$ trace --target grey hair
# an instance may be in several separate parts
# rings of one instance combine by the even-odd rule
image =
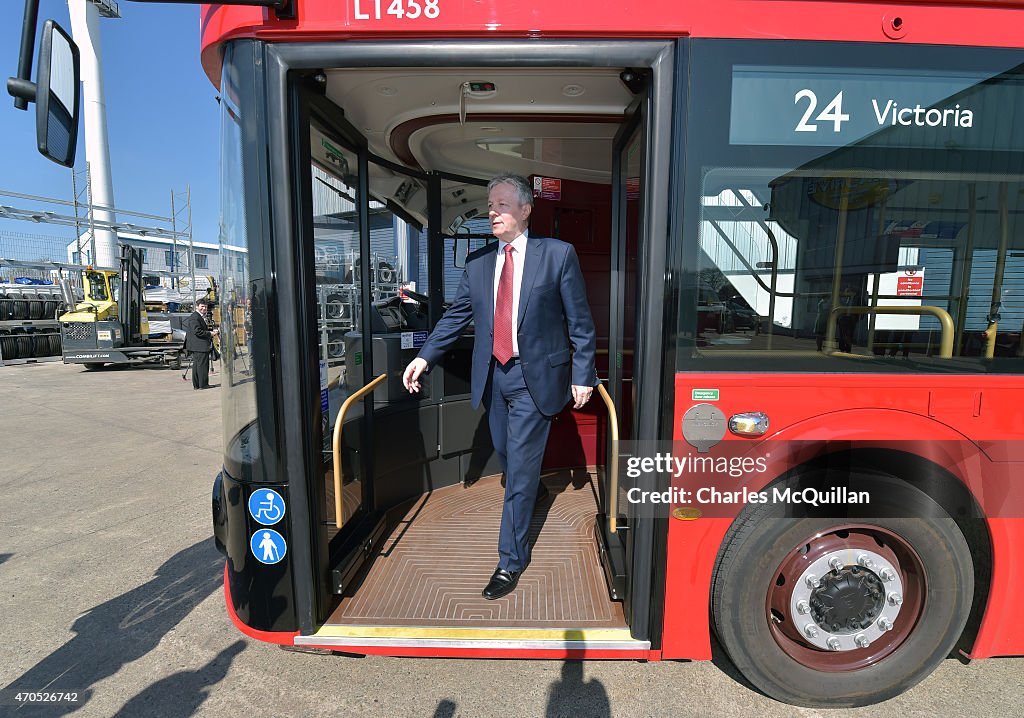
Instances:
[[[512,185],[516,192],[520,205],[534,205],[534,200],[532,187],[526,178],[516,174],[506,173],[494,177],[488,183],[487,187],[488,193],[496,186],[502,184],[508,184]]]

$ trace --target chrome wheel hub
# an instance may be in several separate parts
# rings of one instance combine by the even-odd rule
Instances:
[[[866,648],[894,627],[901,607],[904,588],[898,569],[885,557],[874,551],[854,548],[835,551],[821,556],[807,566],[794,587],[790,600],[790,615],[805,641],[823,650],[832,651],[848,651]]]

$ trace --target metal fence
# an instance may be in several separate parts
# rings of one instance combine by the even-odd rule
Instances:
[[[48,262],[69,263],[68,245],[73,242],[73,238],[8,231],[0,231],[0,259],[16,260],[26,262]],[[0,283],[13,282],[16,277],[26,277],[34,279],[51,279],[50,270],[25,267],[0,266]]]

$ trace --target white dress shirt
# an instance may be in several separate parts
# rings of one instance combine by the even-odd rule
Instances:
[[[497,294],[499,282],[505,259],[505,248],[509,243],[513,248],[512,254],[513,260],[513,285],[512,308],[512,346],[513,356],[519,357],[518,336],[518,314],[525,256],[528,242],[527,232],[523,232],[510,243],[499,241],[493,284],[493,303],[496,307]]]

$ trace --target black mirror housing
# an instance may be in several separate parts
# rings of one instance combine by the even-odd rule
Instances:
[[[55,162],[66,167],[73,167],[75,158],[79,123],[80,91],[80,57],[78,47],[67,33],[54,20],[46,20],[38,55],[36,91],[36,114],[37,140],[40,153]]]

